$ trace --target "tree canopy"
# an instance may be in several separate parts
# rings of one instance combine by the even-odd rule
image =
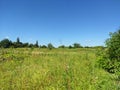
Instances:
[[[116,31],[118,32],[110,33],[110,37],[108,40],[107,38],[106,45],[108,48],[107,54],[108,54],[109,59],[113,60],[116,59],[118,61],[120,61],[120,30]]]
[[[111,73],[115,73],[120,71],[120,30],[117,31],[113,33],[110,33],[110,38],[107,39],[105,43],[106,43],[106,47],[107,47],[104,52],[104,54],[103,52],[100,56],[99,63],[99,65],[106,70]]]
[[[9,48],[11,44],[11,43],[12,42],[7,39],[3,39],[0,43],[0,47],[7,48]]]
[[[54,46],[50,43],[49,42],[48,47],[50,50],[54,48]]]
[[[37,40],[35,44],[24,43],[20,42],[19,36],[16,40],[16,42],[13,42],[8,39],[4,39],[0,41],[0,47],[4,48],[8,48],[12,47],[13,48],[17,48],[30,47],[30,48],[33,47],[39,47],[38,42]]]
[[[75,48],[81,48],[82,46],[78,43],[74,43],[73,46]]]

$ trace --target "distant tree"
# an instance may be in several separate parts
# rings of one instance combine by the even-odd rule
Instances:
[[[91,48],[89,46],[85,46],[84,48]]]
[[[21,46],[25,47],[29,47],[29,43],[23,43],[23,45]]]
[[[66,46],[62,45],[57,48],[66,48],[64,47]]]
[[[39,41],[36,41],[35,46],[36,47],[38,48],[39,47],[38,42]]]
[[[69,49],[73,48],[70,44],[68,47]]]
[[[95,47],[91,47],[94,48],[106,48],[103,46],[93,46]]]
[[[36,47],[39,47],[38,42],[37,40],[35,44],[30,43],[32,44],[26,43],[24,43],[20,42],[19,36],[16,40],[16,42],[13,42],[8,39],[4,39],[1,41],[0,42],[0,47],[7,48],[11,47],[14,48],[28,47],[31,47],[29,48],[34,47],[32,48]]]
[[[48,45],[48,49],[52,50],[54,47],[50,42]]]
[[[19,36],[18,38],[17,36],[17,41],[16,41],[19,45],[20,41]]]
[[[42,45],[42,46],[39,47],[41,48],[47,48],[47,46],[46,45]]]
[[[21,42],[20,41],[19,36],[16,41],[15,43],[14,41],[14,47],[16,48],[23,47],[23,43]]]
[[[75,48],[81,48],[82,46],[78,43],[74,43],[73,46]]]
[[[34,44],[30,43],[32,44],[29,44],[29,47],[32,48],[34,47]]]
[[[14,42],[12,43],[14,48],[17,48],[17,44],[18,43]]]
[[[0,43],[0,47],[7,48],[9,48],[11,45],[11,41],[10,41],[7,39],[3,39]]]

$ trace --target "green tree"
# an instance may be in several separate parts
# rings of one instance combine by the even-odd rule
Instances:
[[[29,45],[30,48],[33,48],[34,46],[31,42]]]
[[[39,47],[41,48],[47,48],[47,46],[46,45],[42,45],[42,46]]]
[[[74,43],[73,46],[75,48],[81,48],[82,46],[78,43]]]
[[[106,42],[106,47],[107,47],[104,52],[100,55],[99,61],[99,65],[106,70],[111,73],[119,72],[120,70],[120,30],[117,31],[113,33],[110,33],[110,38],[106,40],[105,44]]]
[[[20,41],[19,36],[18,38],[17,36],[17,41],[16,41],[19,45]]]
[[[107,53],[109,58],[109,59],[114,60],[114,59],[118,61],[120,61],[120,30],[116,31],[118,32],[110,33],[110,37],[108,40],[107,38],[106,45],[108,49]]]
[[[38,48],[39,47],[38,42],[39,41],[36,41],[35,46],[36,47]]]
[[[65,45],[62,45],[57,48],[65,48]]]
[[[52,50],[54,47],[50,42],[48,45],[48,49]]]
[[[19,36],[16,40],[16,42],[14,42],[14,47],[16,48],[23,47],[23,43],[21,42],[20,41]]]
[[[29,47],[29,43],[23,43],[23,45],[21,46],[25,47]]]
[[[0,47],[7,48],[9,48],[11,44],[11,43],[12,42],[7,39],[3,39],[0,43]]]
[[[70,45],[67,47],[70,49],[74,48]]]

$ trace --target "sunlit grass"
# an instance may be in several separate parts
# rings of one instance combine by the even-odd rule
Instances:
[[[51,50],[45,49],[29,49],[24,48],[20,49],[8,49],[4,50],[4,49],[0,51],[2,59],[4,56],[5,60],[0,60],[0,90],[119,90],[119,86],[118,85],[114,79],[114,75],[110,75],[110,74],[100,69],[96,66],[96,50],[92,49],[55,49]],[[4,51],[6,53],[1,53]]]

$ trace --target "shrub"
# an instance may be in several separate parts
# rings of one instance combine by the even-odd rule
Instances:
[[[55,47],[50,43],[48,45],[48,49],[51,50]]]
[[[100,54],[99,59],[99,63],[100,67],[104,68],[104,69],[110,73],[118,73],[120,70],[120,30],[116,31],[118,32],[110,33],[110,38],[106,40],[106,43],[105,41],[107,48],[102,52],[104,53]]]

